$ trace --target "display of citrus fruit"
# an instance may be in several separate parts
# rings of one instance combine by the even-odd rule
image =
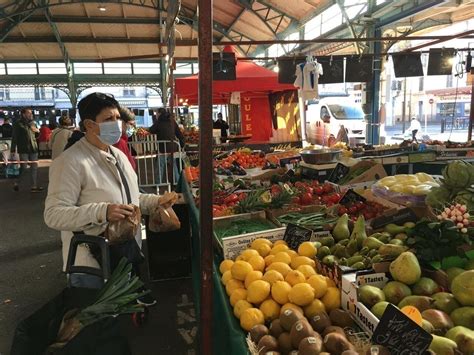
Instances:
[[[234,263],[231,268],[232,277],[237,280],[239,280],[244,281],[247,274],[253,270],[252,266],[247,262],[242,260],[239,260]]]
[[[285,280],[287,282],[292,286],[297,285],[295,284],[306,282],[306,278],[302,272],[296,270],[292,270],[286,275]]]
[[[255,240],[251,243],[251,248],[256,250],[262,245],[266,245],[270,247],[270,248],[273,246],[271,241],[267,239],[263,238],[259,238]]]
[[[244,286],[243,282],[238,280],[232,279],[230,279],[226,284],[226,292],[229,297],[235,289],[244,288]]]
[[[312,275],[307,281],[307,283],[311,285],[311,286],[314,290],[315,294],[315,298],[319,298],[323,297],[326,293],[328,288],[325,277],[321,275]]]
[[[308,280],[311,276],[316,275],[316,271],[315,270],[312,266],[308,265],[301,265],[297,268],[298,272],[299,270]]]
[[[305,256],[299,256],[294,258],[293,258],[290,265],[293,269],[297,269],[299,266],[304,265],[309,265],[313,267],[314,269],[315,265],[315,261]]]
[[[242,313],[247,309],[254,307],[248,301],[244,300],[238,300],[234,307],[234,315],[238,318],[240,318]]]
[[[275,270],[279,272],[284,277],[291,271],[291,267],[288,265],[284,263],[280,262],[273,262],[268,266],[266,270],[268,271],[271,270]]]
[[[254,256],[260,256],[260,255],[257,250],[251,249],[245,249],[240,255],[240,256],[244,261],[248,261]]]
[[[244,282],[245,288],[248,288],[250,284],[254,281],[262,279],[263,275],[261,271],[254,271],[256,270],[249,272],[246,277]]]
[[[301,256],[305,256],[309,258],[314,258],[317,252],[317,249],[314,243],[312,242],[303,242],[298,248],[298,254]]]
[[[331,310],[340,308],[341,304],[341,296],[340,291],[338,288],[334,287],[328,287],[327,291],[323,297],[322,296],[321,300],[324,304],[326,308],[326,312],[330,312]]]
[[[275,255],[266,255],[268,256],[264,257],[264,260],[267,268],[271,263],[272,263],[274,258],[275,258]]]
[[[266,322],[270,322],[279,317],[280,313],[280,306],[277,302],[272,299],[268,299],[263,302],[262,303],[259,308],[262,312],[264,316],[264,318]]]
[[[247,290],[242,288],[238,288],[240,289],[235,289],[231,294],[230,299],[230,303],[233,307],[239,300],[246,300],[247,296]]]
[[[272,285],[271,290],[271,294],[273,299],[280,304],[283,305],[289,302],[289,298],[288,296],[292,288],[292,286],[285,281],[277,281]]]
[[[264,316],[261,310],[257,308],[249,308],[244,310],[240,316],[240,324],[243,329],[248,332],[249,331],[256,325],[260,324],[264,324],[265,322]]]
[[[276,242],[271,250],[270,254],[272,255],[276,255],[277,253],[289,250],[288,246],[284,244],[276,244]]]
[[[286,252],[278,252],[274,257],[272,261],[273,262],[282,262],[288,265],[291,263],[291,256]]]
[[[259,255],[253,255],[248,261],[248,263],[252,266],[253,270],[259,271],[263,272],[265,269],[265,263],[264,258]]]
[[[265,257],[271,252],[271,246],[267,244],[262,244],[258,246],[254,249],[259,253],[260,256]]]
[[[265,300],[269,296],[271,289],[270,283],[267,282],[262,280],[257,280],[253,282],[252,282],[247,289],[247,301],[254,304],[259,304]]]
[[[299,256],[297,252],[293,250],[289,249],[291,250],[287,250],[286,252],[290,257],[292,261],[295,257]]]
[[[225,272],[224,273],[221,278],[222,283],[225,285],[226,285],[229,280],[232,279],[232,275],[230,270],[229,270]]]
[[[274,242],[273,245],[274,246],[279,245],[283,245],[287,246],[287,242],[283,240],[278,240]]]
[[[306,306],[310,304],[314,299],[314,290],[309,284],[305,283],[300,283],[293,286],[288,296],[290,302],[295,304],[299,306]]]
[[[231,269],[231,268],[235,261],[226,259],[222,261],[219,267],[220,273],[223,274],[227,271]]]
[[[304,307],[304,315],[308,318],[310,318],[314,316],[318,313],[326,310],[325,306],[322,301],[318,299],[314,299],[310,304]]]
[[[326,281],[328,287],[337,287],[334,281],[331,279],[327,277],[325,277]]]
[[[269,270],[263,275],[262,280],[269,282],[272,286],[275,282],[280,281],[284,281],[284,278],[282,274],[275,270]]]

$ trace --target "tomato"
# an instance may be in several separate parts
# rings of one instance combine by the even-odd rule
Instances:
[[[308,193],[303,193],[301,196],[301,204],[306,205],[307,205],[311,204],[313,200],[312,198],[312,194]]]
[[[304,183],[300,181],[298,181],[295,183],[295,187],[298,188],[305,188],[307,185]]]
[[[294,197],[293,197],[291,201],[293,204],[299,204],[297,205],[301,204],[301,200],[300,197],[296,197],[298,196]]]
[[[324,192],[324,191],[323,187],[319,186],[317,186],[312,190],[314,190],[313,192],[318,195],[322,195]]]
[[[319,185],[319,181],[317,180],[313,180],[311,183],[312,187],[315,188],[313,187],[318,187]]]
[[[272,195],[276,195],[280,193],[282,192],[280,191],[282,191],[280,186],[278,185],[272,185],[271,188],[271,193]]]
[[[306,192],[312,194],[314,193],[314,189],[312,187],[306,186]]]
[[[330,196],[330,201],[334,203],[338,203],[340,201],[341,197],[342,196],[338,193],[336,193],[331,195]]]
[[[348,209],[346,207],[342,206],[338,209],[338,213],[340,216],[347,213],[348,211]]]
[[[233,193],[234,194],[231,194],[227,197],[224,199],[224,203],[230,205],[228,204],[234,203],[240,200],[239,199],[239,198],[237,194]]]
[[[366,220],[368,220],[374,218],[376,215],[376,213],[370,212],[364,212],[363,215]]]
[[[355,214],[358,210],[356,206],[352,206],[348,208],[348,210],[350,214]]]
[[[326,194],[327,193],[333,192],[334,189],[333,186],[328,183],[325,183],[323,186],[323,190]]]

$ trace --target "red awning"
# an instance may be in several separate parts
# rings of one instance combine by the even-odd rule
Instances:
[[[253,93],[257,96],[271,92],[291,90],[297,90],[292,84],[282,84],[278,83],[278,74],[270,70],[260,66],[250,61],[240,60],[237,57],[236,72],[237,80],[225,81],[213,81],[213,103],[229,103],[229,98],[232,92]],[[179,100],[188,100],[189,105],[197,104],[198,96],[198,74],[188,77],[175,79],[175,93]],[[232,51],[232,48],[227,47],[223,50],[226,52]]]

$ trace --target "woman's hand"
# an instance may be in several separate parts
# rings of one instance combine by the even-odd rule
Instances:
[[[120,204],[109,204],[107,208],[107,221],[110,222],[114,222],[122,220],[130,216],[132,216],[134,210],[132,206],[128,205]]]

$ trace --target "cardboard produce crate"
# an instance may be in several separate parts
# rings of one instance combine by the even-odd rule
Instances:
[[[254,240],[260,238],[264,238],[273,242],[277,240],[283,239],[286,228],[281,226],[276,222],[264,211],[217,218],[214,219],[214,227],[224,227],[229,226],[235,221],[240,220],[265,219],[271,222],[275,226],[274,228],[258,232],[226,237],[220,240],[214,232],[214,237],[219,254],[226,259],[234,259],[244,250],[249,247]]]

